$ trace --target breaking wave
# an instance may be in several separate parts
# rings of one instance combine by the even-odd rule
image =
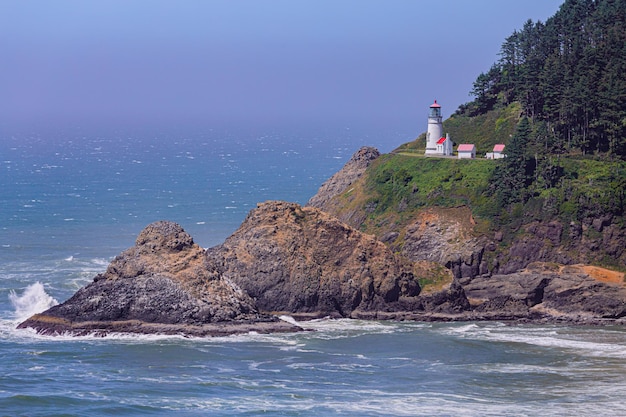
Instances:
[[[9,299],[15,310],[14,315],[17,320],[23,320],[35,314],[40,313],[57,304],[58,304],[58,301],[45,292],[44,286],[39,282],[37,282],[28,286],[20,296],[14,291],[9,292]]]

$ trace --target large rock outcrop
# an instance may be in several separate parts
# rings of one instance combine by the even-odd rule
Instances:
[[[44,334],[75,333],[105,333],[113,331],[125,332],[197,335],[220,335],[244,332],[254,330],[259,332],[294,331],[296,327],[268,315],[258,313],[253,300],[232,281],[219,275],[217,271],[207,266],[204,252],[178,224],[162,221],[147,226],[138,236],[135,246],[123,252],[113,260],[104,273],[96,276],[93,282],[80,290],[67,301],[31,318],[20,324],[20,328],[31,327]]]
[[[464,291],[472,306],[471,313],[467,314],[469,319],[492,319],[507,320],[516,319],[562,321],[585,323],[596,323],[619,320],[626,317],[626,287],[624,283],[624,274],[593,267],[580,265],[564,266],[539,262],[531,264],[524,270],[506,275],[480,276],[463,282]]]
[[[255,298],[259,309],[264,311],[283,312],[300,315],[349,317],[355,311],[382,311],[414,309],[418,304],[419,284],[411,272],[412,264],[404,262],[373,236],[364,234],[313,207],[302,207],[295,203],[277,202],[266,202],[253,209],[239,229],[222,244],[207,251],[208,264],[217,269],[224,278],[233,281]]]
[[[626,324],[626,286],[624,282],[624,274],[586,265],[563,266],[556,264],[536,262],[516,273],[504,275],[485,275],[473,278],[455,278],[449,288],[427,295],[420,295],[420,305],[412,311],[402,311],[371,314],[359,312],[358,318],[396,319],[426,321],[491,321],[561,323],[583,325]]]

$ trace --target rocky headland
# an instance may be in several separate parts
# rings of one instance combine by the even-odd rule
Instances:
[[[346,191],[358,180],[362,177],[366,170],[381,154],[376,148],[370,147],[363,147],[356,151],[352,156],[348,162],[336,173],[323,183],[316,194],[305,205],[326,210],[330,212],[335,211],[330,208],[340,204],[334,200],[334,197]],[[339,219],[346,222],[346,219]]]
[[[415,274],[420,280],[436,273],[438,266],[444,266],[449,272],[448,282],[434,291],[428,287],[420,295],[420,307],[406,314],[385,314],[386,318],[428,320],[499,320],[544,321],[582,323],[626,323],[626,286],[623,273],[609,270],[585,264],[600,247],[609,256],[619,259],[624,255],[623,230],[611,215],[584,219],[580,226],[570,225],[566,228],[558,218],[546,221],[531,221],[521,226],[522,237],[507,245],[501,244],[504,235],[498,231],[491,235],[476,231],[476,222],[469,207],[430,207],[426,206],[403,221],[391,221],[387,218],[379,218],[378,238],[397,254],[421,267]],[[380,155],[370,148],[362,148],[332,179],[333,188],[323,186],[307,203],[339,218],[357,229],[372,210],[369,206],[358,201],[358,194],[367,189],[363,179],[369,167]],[[587,229],[592,229],[597,237],[591,240],[581,232]],[[360,162],[362,154],[368,155],[367,164]],[[571,236],[563,236],[567,228]],[[429,300],[438,300],[433,305]]]
[[[360,232],[357,228],[367,210],[344,210],[351,201],[351,190],[361,186],[364,173],[380,155],[374,148],[361,148],[341,170],[325,183],[306,206],[278,201],[263,202],[250,212],[240,227],[220,245],[204,250],[177,224],[165,221],[153,223],[140,233],[134,246],[117,256],[103,273],[65,302],[26,320],[19,328],[31,327],[44,334],[106,334],[112,332],[179,334],[191,336],[210,336],[249,332],[289,332],[303,329],[276,317],[284,313],[302,320],[322,317],[438,321],[496,320],[589,324],[626,323],[626,290],[624,274],[584,264],[560,255],[560,250],[551,250],[559,241],[562,231],[557,222],[523,226],[532,232],[503,251],[498,249],[499,236],[489,237],[475,233],[475,222],[468,207],[425,207],[402,225],[397,222],[380,236]],[[611,224],[592,222],[591,226],[611,231]],[[437,286],[431,283],[437,274]]]

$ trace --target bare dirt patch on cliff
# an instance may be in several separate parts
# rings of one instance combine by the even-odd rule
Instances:
[[[624,284],[624,278],[625,274],[621,272],[614,271],[603,268],[598,267],[589,265],[580,265],[581,269],[587,274],[593,278],[598,281],[607,283]]]

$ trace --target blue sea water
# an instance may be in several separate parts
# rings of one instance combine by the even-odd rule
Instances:
[[[356,132],[350,129],[273,131],[269,130],[125,131],[98,132],[77,130],[0,133],[0,416],[208,415],[332,416],[337,415],[380,416],[589,415],[626,415],[626,405],[622,399],[626,384],[626,330],[620,327],[578,327],[492,323],[429,323],[323,320],[301,323],[313,331],[296,334],[265,335],[251,334],[220,338],[195,338],[125,335],[105,337],[46,337],[14,328],[20,320],[68,298],[105,268],[114,255],[131,246],[140,230],[153,221],[166,219],[178,222],[204,247],[216,246],[234,231],[257,202],[276,199],[305,203],[323,181],[339,169],[361,145],[375,145],[384,153],[413,137],[395,132]]]

